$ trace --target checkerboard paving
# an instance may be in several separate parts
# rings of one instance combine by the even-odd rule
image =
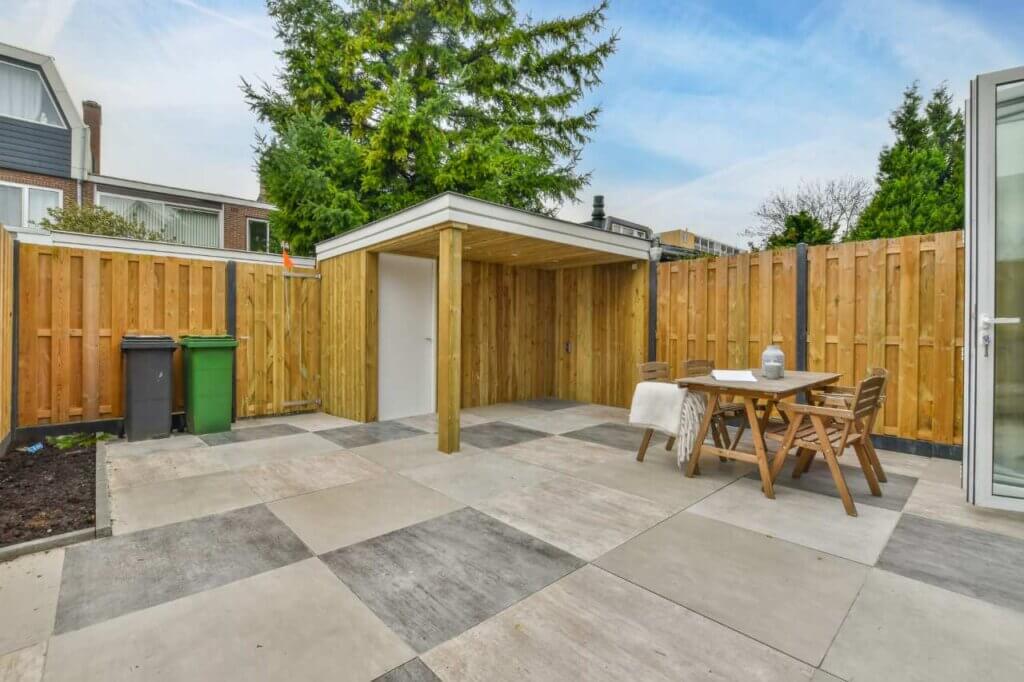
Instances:
[[[652,443],[644,463],[634,461],[642,432],[627,426],[622,409],[545,399],[468,410],[461,454],[439,454],[430,416],[365,425],[318,413],[239,422],[228,435],[113,444],[107,452],[115,536],[0,563],[0,680],[425,680],[1017,680],[1024,665],[1024,611],[1019,572],[1024,560],[1024,517],[964,505],[954,462],[881,452],[889,476],[882,498],[872,498],[852,455],[842,462],[861,515],[846,517],[822,465],[795,481],[785,469],[773,500],[765,499],[750,465],[707,458],[696,478],[685,478],[662,443]]]

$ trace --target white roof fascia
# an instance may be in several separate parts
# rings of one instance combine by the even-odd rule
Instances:
[[[261,209],[270,211],[276,208],[271,204],[231,196],[186,189],[127,179],[101,175],[89,174],[86,180],[99,184],[123,188],[214,202]]]

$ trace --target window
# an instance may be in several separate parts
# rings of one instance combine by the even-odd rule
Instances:
[[[268,221],[264,220],[249,218],[247,222],[247,242],[249,251],[269,252],[270,243],[269,226]]]
[[[211,247],[216,248],[220,246],[220,211],[168,204],[160,201],[102,193],[97,196],[99,205],[129,220],[143,225],[149,229],[161,233],[166,240],[190,246]]]
[[[0,115],[12,118],[63,128],[64,124],[49,91],[44,82],[40,73],[34,69],[0,61]]]
[[[0,187],[0,224],[12,227],[24,227],[37,224],[44,218],[48,217],[48,209],[60,207],[62,200],[62,191],[56,190],[3,183]]]

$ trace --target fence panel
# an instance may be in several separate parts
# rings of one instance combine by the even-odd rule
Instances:
[[[14,240],[12,234],[0,225],[0,441],[5,440],[12,430],[13,368],[14,322],[13,314],[14,292],[13,266],[14,256]]]

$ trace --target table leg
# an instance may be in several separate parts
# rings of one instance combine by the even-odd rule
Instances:
[[[767,457],[761,421],[758,417],[756,407],[756,399],[745,396],[743,400],[749,421],[755,448],[755,453],[765,496],[774,500],[774,492],[771,473]],[[770,409],[766,409],[766,413],[770,413]]]
[[[708,400],[699,430],[696,439],[694,447],[687,464],[686,477],[692,477],[699,473],[699,460],[704,440],[706,436],[719,402],[718,394],[711,391],[708,395]]]

